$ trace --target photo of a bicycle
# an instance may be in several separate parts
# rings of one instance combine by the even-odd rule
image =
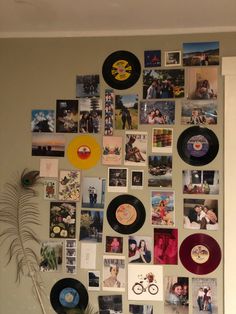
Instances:
[[[156,295],[158,293],[159,289],[156,283],[158,282],[155,279],[155,275],[151,272],[149,272],[145,277],[144,279],[142,275],[138,275],[139,281],[140,282],[135,282],[135,283],[132,287],[133,292],[137,295],[139,295],[147,291],[152,295]]]

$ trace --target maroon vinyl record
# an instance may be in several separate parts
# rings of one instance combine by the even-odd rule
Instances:
[[[213,272],[218,266],[221,260],[221,250],[219,245],[217,241],[209,235],[197,233],[189,236],[183,241],[180,247],[179,253],[180,259],[184,267],[189,271],[195,274],[204,275]]]

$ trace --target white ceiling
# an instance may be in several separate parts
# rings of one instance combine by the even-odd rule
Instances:
[[[85,36],[143,35],[150,34],[165,34],[207,32],[223,32],[236,31],[236,0],[129,0],[0,0],[0,38],[9,37],[62,37]]]

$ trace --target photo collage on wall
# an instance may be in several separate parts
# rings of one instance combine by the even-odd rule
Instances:
[[[102,90],[101,75],[95,73],[75,76],[75,95],[71,95],[71,99],[56,99],[54,109],[34,109],[31,114],[32,156],[40,156],[40,175],[43,179],[43,199],[48,202],[49,214],[48,238],[41,245],[40,270],[46,272],[60,272],[62,277],[72,274],[79,276],[92,299],[97,298],[96,306],[101,314],[124,313],[148,314],[161,313],[217,313],[219,305],[217,299],[220,276],[221,250],[213,245],[214,241],[222,243],[222,170],[220,153],[223,145],[220,139],[223,131],[219,121],[220,98],[222,94],[219,81],[219,42],[182,43],[182,49],[166,51],[152,49],[143,51],[143,63],[133,53],[126,51],[113,52],[105,59],[102,70],[103,78],[107,85]],[[138,80],[142,81],[141,90],[129,93],[129,88],[135,85]],[[62,165],[61,158],[68,160],[68,166]],[[61,301],[58,308],[63,311],[65,307]],[[218,262],[211,262],[216,254]],[[191,264],[191,271],[186,265]]]

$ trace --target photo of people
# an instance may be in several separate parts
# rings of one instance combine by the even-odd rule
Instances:
[[[175,123],[175,101],[162,101],[146,100],[144,101],[140,101],[140,112],[139,110],[140,118],[140,124],[157,125],[161,124],[166,124],[170,125]]]
[[[128,130],[137,129],[138,127],[138,95],[136,94],[130,94],[126,95],[116,95],[115,98],[115,128],[120,130],[124,130],[124,129]]]
[[[165,66],[169,66],[167,67],[174,66],[180,66],[181,64],[181,51],[166,51],[165,54]]]
[[[196,68],[192,67],[194,68],[188,68],[187,71],[188,87],[187,94],[187,98],[193,100],[215,100],[217,99],[218,91],[218,68],[216,67],[204,67]]]
[[[153,187],[172,187],[172,155],[160,156],[154,155],[156,156],[149,156],[148,159],[148,171],[149,175],[148,182],[148,186]]]
[[[147,132],[131,132],[127,131],[125,135],[125,152],[124,165],[129,165],[129,166],[133,165],[138,166],[145,166],[147,163]]]
[[[104,117],[105,115],[104,124],[104,135],[108,136],[112,136],[113,135],[114,125],[114,113],[115,115],[114,106],[115,98],[114,91],[111,89],[106,89],[105,92],[105,104]]]
[[[144,172],[145,171],[131,170],[131,188],[134,189],[143,189]]]
[[[171,128],[153,128],[152,131],[152,152],[157,153],[172,153],[173,139],[173,129]]]
[[[202,313],[203,314],[207,313],[212,314],[216,314],[218,313],[217,292],[217,282],[215,278],[193,278],[192,281],[192,313],[194,314],[198,314]]]
[[[146,50],[148,51],[144,51],[144,66],[147,67],[160,67],[161,65],[161,50]]]
[[[105,252],[108,253],[123,253],[123,237],[120,237],[106,236]]]
[[[175,225],[174,224],[174,192],[151,191],[151,217],[152,225],[171,226]]]
[[[174,69],[170,70],[143,70],[143,99],[174,98],[179,98],[184,97],[184,69]]]
[[[126,314],[123,312],[122,299],[122,295],[105,295],[101,296],[98,296],[99,312],[99,314]]]
[[[78,131],[78,100],[57,100],[56,103],[56,132],[61,133],[77,133]]]
[[[82,208],[104,208],[105,196],[106,184],[106,180],[105,178],[95,177],[83,177],[82,191],[82,202],[81,204]]]
[[[45,110],[42,109],[38,110],[32,110],[31,121],[31,131],[34,132],[54,132],[55,128],[55,111],[53,110]]]
[[[103,257],[103,290],[112,291],[125,291],[125,258],[124,256],[114,257],[106,255],[104,256]]]
[[[81,194],[80,187],[80,171],[76,170],[60,170],[59,179],[59,190],[58,194],[59,196],[59,200],[72,201],[79,201],[80,199],[80,192]]]
[[[62,255],[63,249],[63,242],[58,241],[52,242],[54,241],[46,241],[41,243],[40,255],[39,270],[45,272],[45,271],[54,272],[61,272],[62,270],[62,265],[63,259]]]
[[[82,133],[99,133],[100,131],[101,126],[102,110],[102,103],[100,98],[93,97],[91,98],[83,98],[79,99],[80,116],[79,125],[79,132]]]
[[[88,210],[81,210],[80,221],[80,235],[79,237],[80,241],[91,242],[93,243],[102,242],[103,222],[103,213],[102,211]]]
[[[90,97],[99,97],[100,92],[100,88],[99,75],[93,74],[95,75],[80,75],[76,76],[76,96],[77,98]]]
[[[65,265],[65,269],[66,273],[72,274],[76,274],[77,268],[77,252],[76,254],[77,246],[77,240],[66,239],[65,242],[65,261],[66,259]],[[75,254],[71,254],[73,251],[72,252],[69,250],[73,248],[75,250]]]
[[[170,314],[177,314],[175,313],[184,314],[188,314],[189,312],[189,279],[186,277],[177,277],[174,276],[170,277],[165,277],[164,281],[165,299],[165,303],[164,307],[165,313]]]
[[[181,124],[202,125],[206,125],[217,124],[217,103],[214,101],[210,100],[206,101],[202,100],[200,101],[191,101],[183,102],[182,105],[181,120]]]
[[[105,165],[121,165],[122,161],[122,153],[123,149],[122,148],[122,144],[123,138],[121,137],[114,136],[110,137],[106,136],[103,136],[103,142],[102,159],[102,163]]]
[[[184,228],[187,229],[201,229],[214,230],[218,230],[219,227],[218,222],[218,200],[214,199],[191,199],[185,198],[184,201]]]
[[[202,171],[200,170],[184,170],[183,173],[183,193],[186,194],[219,194],[219,171],[209,170]]]
[[[163,229],[158,228],[154,229],[154,264],[169,265],[177,265],[178,263],[178,229]]]
[[[107,186],[108,192],[127,192],[128,190],[128,168],[114,168],[110,167],[109,169],[108,167],[108,188]]]
[[[32,133],[32,156],[47,156],[60,157],[64,157],[65,149],[65,139],[64,134],[53,134],[47,133],[49,134],[38,132],[40,133]]]
[[[186,66],[204,66],[219,65],[219,42],[215,41],[213,42],[201,42],[183,43],[183,65]]]
[[[153,306],[151,305],[143,305],[133,304],[129,304],[129,314],[153,314]]]
[[[128,241],[128,262],[131,263],[151,263],[152,259],[152,252],[153,242],[151,237],[139,236],[129,236]]]

